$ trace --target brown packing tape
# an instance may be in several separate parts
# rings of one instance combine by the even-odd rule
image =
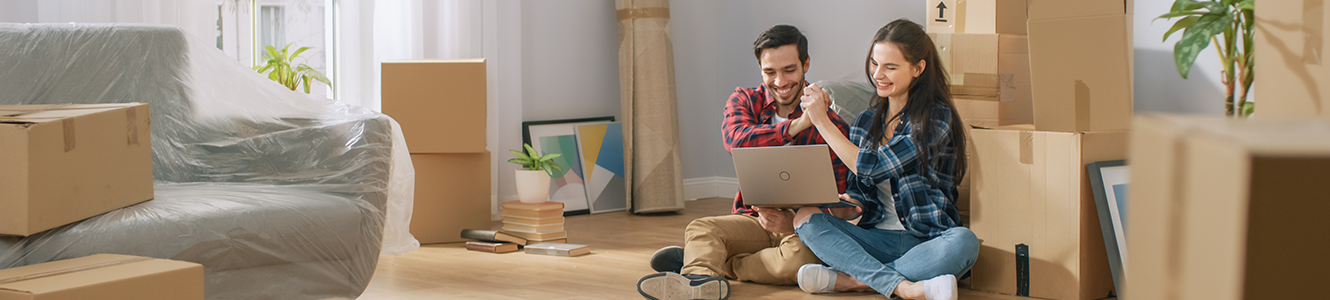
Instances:
[[[75,148],[76,135],[75,137],[75,122],[73,118],[62,119],[64,142],[64,152],[69,152]]]
[[[622,9],[616,10],[617,21],[622,21],[630,19],[655,18],[663,18],[667,19],[670,18],[669,8],[665,7],[654,7],[652,8],[642,8]]]
[[[33,274],[23,275],[0,279],[0,284],[6,284],[55,276],[89,270],[127,264],[145,261],[154,259],[147,257],[136,257],[119,260],[87,265],[68,268]]]
[[[1082,80],[1076,80],[1074,87],[1074,106],[1076,117],[1076,131],[1088,130],[1091,124],[1090,120],[1091,116],[1090,110],[1091,110],[1090,88]]]
[[[1322,60],[1323,36],[1323,24],[1324,4],[1323,0],[1303,0],[1303,25],[1302,29],[1304,37],[1303,62],[1310,65],[1320,65]]]
[[[1032,132],[1028,131],[1022,131],[1019,133],[1020,143],[1019,149],[1020,155],[1020,162],[1023,164],[1033,164],[1033,136]]]
[[[126,110],[127,120],[126,127],[127,125],[127,145],[139,145],[139,141],[137,121],[137,109],[130,109]]]
[[[954,12],[955,26],[954,33],[965,33],[966,25],[966,20],[968,1],[964,0],[957,0],[955,6],[955,14]]]

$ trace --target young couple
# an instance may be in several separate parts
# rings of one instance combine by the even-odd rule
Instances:
[[[756,88],[737,88],[729,99],[724,112],[723,134],[726,148],[818,144],[827,144],[831,149],[842,199],[855,207],[828,209],[806,207],[793,210],[745,206],[741,193],[736,195],[733,215],[699,218],[685,228],[685,247],[669,246],[654,253],[650,264],[658,272],[639,279],[638,291],[648,299],[727,299],[730,293],[728,279],[780,285],[798,284],[802,290],[815,294],[842,291],[874,291],[907,299],[956,299],[956,279],[972,267],[979,253],[977,236],[959,223],[956,185],[965,174],[965,133],[951,99],[948,80],[932,41],[918,24],[900,18],[879,29],[872,40],[864,67],[868,80],[877,90],[870,108],[858,115],[851,127],[829,110],[830,98],[820,86],[809,84],[803,78],[810,65],[806,39],[794,26],[778,25],[762,33],[753,46],[765,82]]]

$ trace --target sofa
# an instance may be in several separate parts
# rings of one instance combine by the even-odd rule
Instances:
[[[222,54],[213,44],[168,26],[109,24],[0,24],[0,105],[31,104],[144,102],[151,107],[154,199],[26,237],[0,236],[0,269],[104,253],[125,254],[194,262],[204,265],[206,299],[298,299],[357,298],[367,287],[384,247],[415,249],[406,230],[413,180],[404,141],[391,118],[371,111],[290,91]]]

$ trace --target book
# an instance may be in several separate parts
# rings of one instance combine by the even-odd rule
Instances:
[[[543,225],[564,223],[565,218],[563,216],[543,218],[532,218],[513,216],[506,216],[502,219],[505,224],[512,223],[516,224],[533,225]]]
[[[504,253],[519,251],[519,244],[504,242],[499,243],[479,241],[468,241],[466,244],[466,250],[494,253]]]
[[[513,230],[504,230],[503,232],[508,234],[522,238],[528,240],[534,239],[535,240],[545,240],[561,238],[567,238],[566,231],[560,230],[557,231],[543,232],[517,231]]]
[[[561,243],[539,243],[526,246],[524,251],[528,254],[536,254],[558,256],[577,256],[590,253],[590,247],[586,245]]]
[[[565,238],[556,238],[558,239],[538,240],[528,240],[529,245],[530,244],[543,243],[567,243],[567,239]]]
[[[559,217],[563,217],[563,211],[559,210],[548,210],[538,211],[518,209],[504,209],[502,214],[505,219],[512,217],[531,218],[538,218],[538,219]]]
[[[520,245],[526,245],[527,241],[525,238],[511,234],[503,232],[492,230],[463,229],[460,234],[460,238],[472,239],[489,242],[508,242]]]
[[[515,200],[502,202],[502,206],[505,210],[510,209],[515,209],[535,211],[554,210],[562,211],[565,206],[564,203],[555,201],[549,201],[537,203],[526,203]]]
[[[503,230],[508,231],[540,232],[545,232],[560,231],[564,229],[563,223],[548,224],[540,225],[532,225],[517,223],[505,222],[503,226]]]

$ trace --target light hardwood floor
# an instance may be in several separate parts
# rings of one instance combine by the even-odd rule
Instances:
[[[683,229],[693,219],[705,216],[729,214],[730,198],[712,198],[687,202],[683,212],[654,215],[635,215],[619,212],[567,217],[565,225],[571,243],[591,245],[592,254],[575,257],[560,257],[526,254],[519,252],[495,254],[465,250],[463,243],[425,245],[418,250],[399,257],[382,257],[367,290],[359,299],[370,300],[414,299],[643,299],[636,290],[636,281],[642,276],[653,273],[648,264],[649,257],[656,250],[667,245],[681,245]],[[793,286],[773,286],[749,283],[733,282],[731,299],[852,299],[887,299],[881,294],[852,293],[828,295],[810,295]],[[1003,299],[1007,297],[963,291],[961,299]],[[500,222],[494,222],[494,228],[502,227]]]

